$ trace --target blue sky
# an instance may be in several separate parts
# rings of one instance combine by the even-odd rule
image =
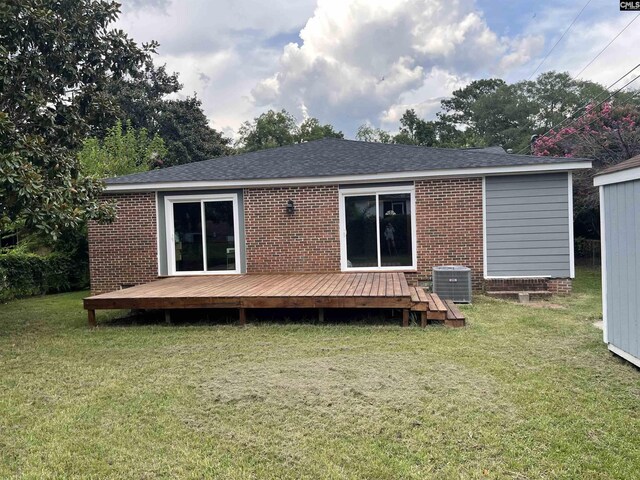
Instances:
[[[156,61],[179,73],[186,95],[198,94],[212,126],[233,137],[241,123],[271,108],[286,108],[301,121],[308,115],[333,124],[352,137],[360,124],[368,123],[394,131],[399,118],[406,108],[413,108],[425,118],[434,118],[442,99],[475,79],[498,76],[512,82],[528,78],[587,1],[539,0],[295,0],[124,0],[119,26],[140,42],[156,39],[161,44]],[[553,69],[576,73],[637,14],[619,11],[617,1],[593,0],[537,73]],[[639,55],[629,45],[640,45],[640,23],[638,19],[581,77],[609,85],[640,61]]]

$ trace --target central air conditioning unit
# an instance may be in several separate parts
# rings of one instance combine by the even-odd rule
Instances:
[[[457,303],[471,303],[472,299],[471,280],[471,269],[463,266],[438,266],[433,268],[433,292],[437,294],[442,300],[451,300]]]

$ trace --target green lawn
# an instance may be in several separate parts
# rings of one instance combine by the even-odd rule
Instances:
[[[101,311],[101,328],[89,331],[81,304],[82,292],[15,301],[0,307],[0,477],[39,478],[426,478],[637,478],[640,467],[640,371],[610,355],[592,323],[600,317],[599,281],[597,271],[580,269],[574,295],[546,307],[518,305],[482,298],[464,309],[470,325],[463,329],[351,325],[259,324],[242,329],[232,326],[167,326],[162,324],[117,326]]]

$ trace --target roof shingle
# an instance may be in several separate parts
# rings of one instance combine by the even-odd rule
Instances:
[[[622,171],[638,167],[640,167],[640,155],[631,158],[627,160],[607,168],[598,173],[596,176],[604,175],[620,171]]]
[[[220,157],[198,162],[107,179],[107,185],[119,185],[172,182],[251,180],[363,175],[402,172],[420,172],[433,170],[512,166],[541,165],[583,161],[587,159],[530,156],[509,154],[496,148],[482,149],[452,149],[366,142],[329,138],[309,142],[232,156]]]

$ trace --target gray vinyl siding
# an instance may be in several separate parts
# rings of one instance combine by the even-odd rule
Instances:
[[[567,172],[558,173],[503,176],[490,176],[485,179],[486,260],[487,264],[486,275],[490,277],[569,277],[571,273],[570,242],[569,193]]]
[[[604,238],[606,261],[605,279],[606,283],[606,299],[607,337],[608,343],[640,359],[640,218],[640,180],[604,186],[603,202],[604,206]]]

